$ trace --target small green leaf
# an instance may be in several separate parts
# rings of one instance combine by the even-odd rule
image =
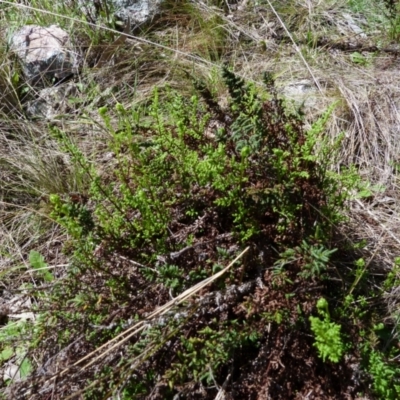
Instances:
[[[34,269],[38,270],[38,273],[43,277],[45,281],[50,282],[54,280],[54,276],[47,270],[45,269],[49,266],[45,262],[44,257],[38,252],[34,250],[32,250],[29,255],[29,260],[30,264]]]
[[[14,87],[18,87],[18,85],[20,81],[20,77],[17,71],[13,73],[11,80]]]
[[[358,52],[354,52],[349,56],[351,57],[351,61],[356,64],[363,65],[365,66],[368,62],[367,58],[360,53]]]
[[[20,365],[20,370],[19,368],[21,378],[23,378],[27,377],[30,373],[32,369],[32,366],[29,360],[25,357],[21,364]]]
[[[14,352],[12,348],[10,347],[5,347],[0,354],[0,361],[6,361],[14,355]]]

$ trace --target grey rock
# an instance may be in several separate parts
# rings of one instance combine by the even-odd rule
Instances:
[[[43,89],[38,92],[37,96],[34,100],[28,101],[25,107],[26,113],[29,118],[36,119],[43,119],[52,120],[56,117],[69,112],[71,107],[68,101],[69,97],[78,97],[78,90],[75,84],[69,82],[62,85]]]
[[[286,100],[290,101],[297,107],[303,106],[305,112],[316,107],[318,102],[318,89],[313,81],[308,79],[304,79],[291,83],[283,88],[282,93]]]
[[[18,31],[14,33],[11,39],[11,48],[16,54],[21,64],[26,81],[31,85],[37,87],[46,87],[77,72],[78,64],[78,54],[74,50],[69,34],[57,26],[42,27],[35,25],[26,25]]]
[[[112,0],[116,11],[115,15],[122,20],[126,22],[129,20],[132,27],[140,25],[149,21],[153,18],[158,14],[160,10],[160,6],[163,0]]]
[[[152,20],[160,11],[160,7],[164,0],[103,0],[104,6],[102,3],[95,0],[90,1],[84,0],[78,0],[78,3],[83,13],[92,21],[96,21],[96,15],[98,10],[103,10],[107,7],[107,11],[112,10],[116,18],[126,24],[130,23],[130,27],[133,29]]]
[[[352,35],[356,34],[358,36],[362,38],[366,38],[367,36],[364,32],[362,28],[360,27],[360,23],[357,23],[351,15],[347,13],[342,13],[342,16],[337,19],[337,22],[339,29],[340,32],[345,35]]]

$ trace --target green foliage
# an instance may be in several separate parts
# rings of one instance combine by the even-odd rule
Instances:
[[[354,269],[355,279],[349,291],[350,295],[353,291],[362,280],[366,278],[366,270],[368,266],[368,265],[362,257],[354,262],[356,268]]]
[[[385,14],[389,22],[389,35],[390,39],[398,41],[400,40],[400,12],[399,3],[395,0],[384,0],[383,2],[386,10]]]
[[[350,293],[346,295],[343,301],[343,306],[341,312],[342,317],[355,320],[362,320],[366,316],[370,309],[370,305],[365,296],[360,295],[356,297]]]
[[[277,93],[271,76],[265,75],[265,90],[256,89],[224,68],[223,76],[230,94],[229,109],[223,112],[203,84],[197,83],[197,92],[187,98],[171,89],[155,90],[150,105],[127,108],[118,103],[113,110],[103,107],[98,111],[109,136],[109,149],[113,156],[104,172],[98,173],[69,136],[54,128],[52,133],[77,167],[81,181],[91,181],[87,195],[50,196],[51,216],[70,236],[68,253],[73,255],[67,278],[53,289],[51,302],[65,305],[67,311],[52,312],[58,326],[65,326],[55,341],[63,345],[81,335],[92,345],[104,341],[123,329],[125,304],[131,314],[142,316],[159,305],[159,301],[182,292],[221,269],[231,254],[218,246],[217,236],[229,238],[228,245],[273,245],[282,256],[275,265],[285,276],[274,286],[292,285],[297,277],[317,279],[325,276],[330,257],[336,250],[329,250],[325,244],[330,239],[333,225],[343,220],[343,208],[351,190],[358,182],[354,171],[342,173],[343,179],[328,170],[339,144],[329,145],[322,134],[334,104],[306,131],[300,117],[287,112]],[[252,297],[250,295],[247,320],[232,321],[229,315],[240,305],[230,304],[227,320],[210,322],[201,318],[182,332],[182,317],[165,318],[158,327],[146,330],[135,345],[124,349],[132,359],[148,351],[152,354],[168,341],[174,349],[170,365],[161,367],[171,387],[193,381],[210,383],[215,375],[233,362],[236,353],[246,346],[256,349],[262,332],[258,325],[252,326]],[[322,358],[334,361],[341,356],[340,329],[326,317],[322,321],[317,318],[311,323]],[[223,292],[227,285],[254,279],[254,271],[234,265],[226,278],[213,282],[213,288]],[[286,325],[291,319],[290,310],[280,308],[265,316],[265,321]],[[129,392],[142,393],[144,389],[135,379]],[[110,327],[108,320],[115,310],[120,319]],[[216,117],[220,127],[206,135]],[[294,275],[284,270],[287,265],[294,265]],[[283,295],[287,301],[296,294],[292,291]],[[89,329],[92,325],[105,327],[100,331]]]
[[[183,279],[182,276],[182,272],[177,265],[167,265],[163,266],[158,269],[159,274],[157,279],[158,281],[163,283],[166,287],[173,289],[178,290],[181,288]]]
[[[358,52],[354,52],[350,54],[351,61],[355,64],[357,64],[361,66],[365,66],[368,65],[369,61],[368,60],[365,56]]]
[[[10,322],[0,328],[0,365],[4,362],[9,360],[13,357],[15,357],[14,364],[18,366],[17,370],[15,372],[15,377],[20,376],[22,379],[28,376],[32,369],[32,365],[30,361],[27,357],[27,344],[25,341],[21,341],[21,338],[26,338],[30,333],[32,326],[27,320],[22,319],[16,322]]]
[[[303,251],[303,256],[305,262],[303,266],[304,271],[300,273],[305,277],[318,277],[322,275],[326,271],[328,263],[330,259],[331,255],[337,251],[337,249],[328,250],[323,246],[311,246],[307,243],[303,241],[301,247]]]
[[[376,351],[371,351],[369,357],[368,370],[373,379],[373,389],[380,399],[394,400],[400,398],[400,368],[392,363],[388,363],[380,352]]]
[[[322,154],[331,150],[323,144],[322,133],[332,107],[305,133],[301,120],[295,115],[287,114],[282,101],[277,98],[272,77],[266,75],[265,82],[270,93],[260,96],[254,86],[248,85],[225,68],[223,74],[231,96],[232,123],[219,130],[215,141],[203,136],[217,103],[205,102],[194,94],[189,100],[169,90],[161,103],[157,90],[149,109],[134,108],[127,110],[119,103],[115,110],[118,120],[118,129],[112,126],[110,112],[104,107],[98,111],[111,135],[110,147],[115,154],[118,164],[107,183],[94,176],[89,165],[66,137],[58,133],[67,150],[83,169],[82,174],[93,177],[89,194],[94,206],[90,213],[85,206],[54,196],[50,198],[54,210],[53,215],[76,239],[95,230],[99,240],[106,238],[120,247],[139,248],[151,244],[157,248],[156,253],[165,252],[169,226],[177,214],[181,216],[179,222],[190,224],[206,212],[212,210],[225,220],[226,229],[233,231],[242,242],[254,239],[269,231],[285,240],[300,240],[295,235],[319,232],[322,236],[328,233],[325,227],[343,218],[339,212],[346,198],[337,177],[327,173],[327,157],[321,158],[318,149],[323,149]],[[327,254],[324,249],[312,249],[310,257],[316,259],[321,256],[320,265],[317,260],[310,265],[311,273],[317,273]],[[268,95],[272,100],[265,100]]]
[[[20,360],[21,360],[19,366],[19,372],[22,379],[28,377],[32,370],[33,369],[32,366],[31,362],[25,357],[21,357]]]
[[[175,363],[167,373],[169,384],[172,388],[177,383],[183,382],[189,378],[198,381],[204,381],[208,384],[213,383],[213,374],[217,371],[220,366],[225,364],[231,359],[234,350],[244,345],[256,342],[259,337],[259,333],[245,330],[235,321],[231,321],[230,326],[223,326],[224,329],[219,331],[206,327],[198,331],[196,336],[188,338],[181,337],[183,349],[177,353],[179,362]]]
[[[94,228],[94,224],[91,213],[89,211],[86,207],[78,202],[68,201],[67,200],[63,201],[58,195],[50,195],[50,204],[52,205],[53,209],[50,216],[55,219],[59,224],[65,227],[70,235],[77,239],[88,235],[90,231]]]
[[[357,19],[357,24],[362,28],[365,33],[376,32],[377,30],[381,31],[382,27],[383,26],[387,25],[387,21],[388,13],[386,12],[384,4],[387,0],[383,0],[383,2],[380,0],[349,0],[345,4],[349,6],[351,14],[356,16],[363,15],[363,21]]]
[[[341,328],[340,325],[330,321],[330,316],[328,308],[328,303],[324,298],[318,299],[317,305],[318,313],[321,315],[322,319],[310,316],[311,328],[315,336],[315,346],[318,350],[320,356],[325,363],[326,358],[335,363],[339,362],[344,352],[344,345],[342,341],[340,332]]]
[[[321,278],[326,271],[331,255],[337,251],[337,249],[328,250],[322,245],[319,246],[315,245],[311,245],[307,242],[304,239],[300,246],[298,246],[293,249],[287,249],[279,255],[279,259],[275,262],[274,267],[276,271],[282,271],[285,266],[296,263],[301,266],[302,270],[298,275],[307,278]]]
[[[30,125],[28,145],[39,155],[23,157],[29,168],[24,169],[14,160],[2,173],[2,228],[11,245],[0,249],[6,269],[0,276],[13,279],[23,266],[7,268],[27,250],[34,277],[52,284],[19,286],[35,303],[36,322],[23,321],[0,327],[0,364],[16,358],[22,376],[29,373],[31,359],[39,368],[17,397],[33,395],[45,385],[54,398],[69,397],[71,389],[88,398],[165,398],[214,397],[220,386],[237,392],[237,398],[250,398],[239,391],[249,388],[258,389],[266,380],[259,374],[278,368],[271,376],[270,397],[278,396],[290,375],[285,360],[290,351],[309,346],[308,318],[318,354],[324,361],[339,363],[347,349],[342,332],[351,332],[356,359],[361,348],[369,348],[364,355],[373,390],[378,398],[399,398],[398,353],[378,350],[381,340],[395,342],[394,329],[382,326],[376,307],[384,290],[389,292],[399,285],[399,260],[386,278],[378,273],[367,274],[370,245],[367,241],[349,249],[338,248],[344,241],[335,232],[350,198],[372,198],[377,187],[361,184],[355,166],[334,171],[343,134],[333,145],[324,128],[336,105],[331,105],[307,131],[300,112],[291,114],[275,88],[272,75],[265,75],[263,88],[240,78],[227,69],[210,69],[211,64],[194,64],[192,74],[208,74],[208,85],[198,78],[192,95],[185,81],[179,82],[188,65],[175,57],[171,69],[172,48],[190,57],[232,62],[251,52],[259,38],[246,28],[261,26],[249,9],[266,1],[253,2],[234,25],[225,17],[235,11],[230,1],[218,0],[202,2],[168,0],[163,4],[161,18],[154,18],[148,33],[144,24],[134,29],[140,48],[129,39],[122,45],[110,45],[119,35],[103,29],[117,24],[107,1],[95,1],[95,15],[74,1],[56,3],[33,0],[30,8],[1,4],[1,16],[7,23],[7,34],[27,23],[47,26],[57,23],[73,35],[73,42],[86,52],[83,73],[74,77],[81,93],[69,102],[81,106],[61,121],[49,121],[50,138],[45,124],[29,124],[23,118],[21,102],[36,94],[22,82],[22,74],[7,65],[6,42],[0,83],[5,101],[18,108],[18,123],[6,124],[2,142],[12,138],[10,149],[17,149],[25,139],[18,129]],[[272,1],[294,40],[307,57],[320,55],[321,46],[341,24],[331,23],[337,2]],[[39,228],[63,245],[61,260],[68,257],[68,266],[56,280],[43,256],[34,250],[35,240],[27,229],[18,239],[12,215],[35,213],[35,223],[51,208],[50,221]],[[152,322],[148,318],[159,306],[228,265],[238,250],[247,246],[252,249],[223,276]],[[363,29],[381,29],[382,14],[370,6],[374,0],[352,0],[339,6],[358,11],[339,18],[364,24]],[[262,44],[267,57],[276,41],[287,55],[287,36],[273,27]],[[391,38],[399,39],[398,2],[388,0]],[[330,316],[326,299],[318,301],[318,317],[309,317],[312,301],[326,293],[341,307]],[[138,105],[158,76],[170,77],[174,89],[163,87],[155,89],[151,98]],[[372,58],[365,53],[349,52],[348,57],[355,67],[369,65]],[[104,358],[99,352],[78,365],[74,362],[111,339],[116,339],[100,350],[113,349]],[[112,51],[113,81],[108,82],[109,68],[101,69],[102,54]],[[222,92],[222,83],[229,89],[228,107],[221,107],[215,95]],[[335,117],[338,126],[351,125],[349,108]],[[50,382],[42,373],[56,368],[69,368]],[[38,149],[53,146],[62,166]],[[137,322],[144,323],[142,331],[119,336]],[[91,135],[81,124],[95,127],[101,135]],[[280,370],[279,357],[285,363],[287,375]],[[110,105],[115,99],[133,106]],[[339,371],[344,365],[330,366],[325,369]],[[28,340],[32,354],[25,358]],[[101,154],[107,146],[107,164]],[[95,106],[101,118],[92,117]],[[30,198],[20,198],[22,189]],[[39,12],[35,7],[54,12]],[[300,396],[300,386],[293,389]]]
[[[394,264],[392,268],[387,275],[385,280],[383,284],[383,289],[387,291],[389,291],[400,286],[400,257],[395,257],[394,262]]]
[[[42,276],[45,281],[50,282],[54,280],[54,277],[52,273],[51,273],[47,270],[48,266],[45,262],[44,258],[39,252],[32,250],[29,255],[29,261],[31,265],[34,269],[38,271],[38,274]]]

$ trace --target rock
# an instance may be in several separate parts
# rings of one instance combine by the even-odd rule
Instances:
[[[129,19],[130,26],[133,30],[139,26],[148,22],[160,12],[160,7],[164,0],[105,0],[106,5],[102,5],[101,2],[96,1],[78,0],[78,3],[83,13],[87,16],[90,21],[95,21],[99,12],[104,11],[113,10],[115,17],[126,25],[127,25]]]
[[[52,25],[46,28],[35,25],[28,25],[23,27],[12,36],[11,43],[11,48],[17,55],[21,63],[23,72],[26,80],[30,85],[37,87],[45,87],[53,84],[77,72],[78,64],[78,55],[74,50],[69,35],[63,30],[56,25]]]
[[[79,93],[75,83],[69,82],[62,85],[43,89],[39,91],[35,99],[27,102],[25,106],[25,110],[28,117],[34,119],[38,118],[52,120],[61,114],[66,114],[70,111],[71,107],[68,101],[69,97],[77,97]]]
[[[115,16],[125,22],[129,20],[131,25],[133,28],[137,26],[145,23],[149,21],[153,18],[158,14],[160,10],[160,6],[163,0],[112,0],[114,6],[116,11]]]
[[[296,82],[293,82],[286,86],[282,89],[282,93],[286,99],[294,104],[296,108],[302,106],[306,112],[312,109],[316,108],[318,101],[318,97],[319,93],[318,89],[313,81],[308,79],[303,79]]]
[[[9,380],[12,381],[18,381],[21,379],[20,368],[16,363],[8,363],[8,364],[4,370],[3,380],[5,381]]]
[[[25,319],[30,319],[35,320],[35,316],[33,312],[27,310],[32,310],[32,304],[30,298],[24,295],[16,295],[7,303],[7,307],[8,311],[7,313],[9,318],[18,320]]]
[[[339,29],[340,32],[344,35],[353,35],[355,34],[362,38],[366,38],[367,36],[351,15],[347,13],[342,13],[342,17],[338,18],[337,22]]]

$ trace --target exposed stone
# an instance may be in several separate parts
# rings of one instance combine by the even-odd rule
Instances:
[[[46,28],[34,25],[28,25],[23,27],[12,36],[11,43],[12,48],[19,58],[26,81],[32,86],[43,87],[51,85],[69,76],[77,71],[78,63],[78,55],[74,50],[69,35],[63,30],[54,24]]]
[[[71,107],[68,101],[70,97],[78,97],[78,90],[75,84],[69,82],[62,85],[43,89],[38,92],[37,98],[26,103],[25,107],[26,113],[28,117],[52,120],[59,115],[66,114],[70,111]]]
[[[147,22],[153,18],[160,10],[160,6],[163,0],[112,0],[116,11],[115,15],[122,20],[126,22],[129,20],[132,27],[140,25]]]
[[[116,18],[126,24],[130,23],[130,26],[133,30],[139,26],[148,22],[160,12],[160,7],[164,0],[106,0],[106,6],[102,5],[102,3],[95,0],[91,1],[81,0],[77,0],[83,13],[93,22],[96,20],[96,15],[98,15],[99,11],[113,11]],[[107,10],[103,9],[107,6]]]
[[[342,18],[338,18],[339,31],[344,35],[348,35],[355,34],[362,38],[366,38],[367,36],[359,25],[350,14],[346,13],[342,13]]]
[[[13,381],[19,381],[21,378],[20,368],[18,364],[17,365],[17,360],[14,360],[14,362],[8,362],[5,368],[4,367],[3,381],[8,381],[6,380]]]
[[[296,107],[302,106],[305,111],[315,108],[317,105],[319,92],[314,82],[308,79],[303,79],[296,82],[293,82],[283,88],[282,92],[286,100],[293,102]]]

